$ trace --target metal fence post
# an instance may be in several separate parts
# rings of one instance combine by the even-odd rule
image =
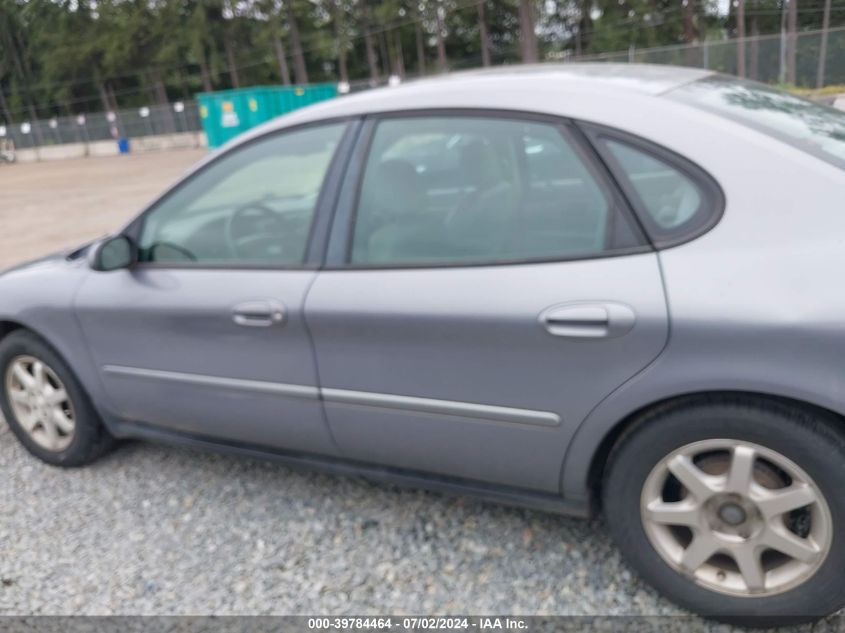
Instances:
[[[84,146],[84,155],[88,156],[90,152],[90,138],[88,133],[86,116],[83,112],[77,116],[77,124],[81,127],[82,131],[83,140]]]

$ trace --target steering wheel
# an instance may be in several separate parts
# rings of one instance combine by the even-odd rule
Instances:
[[[242,260],[273,258],[283,255],[285,250],[281,239],[285,233],[285,226],[288,222],[270,208],[259,202],[251,202],[234,211],[226,221],[225,230],[225,238],[227,247],[233,257]],[[263,254],[266,257],[256,256],[256,252]]]

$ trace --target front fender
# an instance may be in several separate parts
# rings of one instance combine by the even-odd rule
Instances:
[[[0,322],[5,322],[31,330],[49,343],[71,367],[96,407],[102,391],[99,378],[90,353],[85,344],[79,324],[74,312],[74,298],[85,277],[93,273],[83,259],[70,260],[62,255],[55,255],[20,266],[0,274]]]

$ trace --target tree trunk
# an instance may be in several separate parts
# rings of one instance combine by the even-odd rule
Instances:
[[[522,63],[536,63],[538,60],[538,48],[535,30],[535,13],[534,0],[520,0],[519,5],[519,14],[521,42]]]
[[[751,35],[752,37],[750,55],[750,70],[749,77],[757,81],[759,78],[759,35],[760,37],[758,15],[753,15],[751,22]]]
[[[417,71],[419,76],[424,76],[426,68],[425,61],[424,39],[422,29],[418,21],[415,26],[416,51],[417,59]]]
[[[290,73],[283,41],[280,34],[277,34],[273,39],[273,43],[281,80],[284,85],[291,85],[291,80]]]
[[[200,54],[199,61],[201,79],[204,92],[209,92],[213,91],[213,86],[206,58],[205,50],[203,45],[203,49]]]
[[[371,26],[371,13],[370,8],[366,0],[362,0],[362,4],[360,16],[361,23],[360,28],[364,35],[365,52],[370,78],[371,85],[375,85],[378,81],[380,75]]]
[[[119,120],[120,117],[118,105],[113,87],[109,82],[107,86],[108,91],[110,100],[112,105],[112,109],[117,115]]]
[[[684,10],[684,38],[686,46],[685,51],[685,62],[687,66],[692,66],[697,65],[695,59],[695,50],[693,46],[698,38],[698,34],[695,24],[695,6],[692,0],[687,0]]]
[[[821,38],[820,44],[816,83],[816,88],[822,88],[825,83],[827,49],[828,47],[828,37],[830,24],[831,0],[825,0]]]
[[[796,85],[797,29],[797,0],[789,0],[787,20],[787,39],[786,80],[789,85]]]
[[[234,48],[232,41],[228,34],[224,38],[224,45],[229,71],[230,83],[233,88],[239,88],[240,84],[237,69]]]
[[[491,61],[489,45],[489,37],[487,28],[485,0],[481,0],[477,5],[479,28],[479,32],[481,52],[481,57],[482,65],[486,67],[491,65]]]
[[[737,75],[740,77],[746,77],[746,62],[745,49],[746,45],[745,12],[745,0],[737,0],[737,4],[736,8],[737,12],[736,17],[737,39]],[[689,4],[693,4],[690,0]]]
[[[108,95],[105,83],[98,83],[98,89],[102,107],[104,112],[111,111],[111,106],[109,102]]]
[[[364,38],[367,62],[370,74],[370,78],[371,82],[377,82],[380,76],[372,35],[368,26],[367,25]]]
[[[339,81],[349,83],[347,60],[348,50],[347,51],[346,33],[344,27],[344,14],[342,5],[340,0],[336,0],[335,7],[335,33],[337,49],[337,62]]]
[[[402,47],[401,34],[398,28],[394,32],[393,42],[394,40],[394,73],[400,77],[404,77],[405,73],[403,48]]]
[[[293,50],[294,68],[294,73],[297,84],[307,84],[309,80],[299,31],[293,5],[293,0],[288,0],[287,5],[287,12],[289,33]]]
[[[0,110],[4,118],[5,123],[10,125],[13,121],[5,95],[5,93],[2,86],[2,82],[0,82]]]
[[[436,37],[438,60],[438,71],[442,73],[446,71],[448,62],[446,54],[444,34],[444,26],[441,11],[442,8],[439,2],[435,8],[436,16],[436,26],[437,30]]]
[[[12,51],[13,60],[22,84],[22,93],[25,99],[28,112],[32,122],[32,130],[38,146],[43,145],[43,138],[41,134],[40,126],[37,125],[38,115],[32,99],[32,95],[29,89],[29,74],[23,66],[18,48],[21,44],[19,40],[17,42],[13,39],[10,47]],[[40,154],[36,156],[40,161]]]
[[[386,32],[383,28],[379,34],[378,40],[379,44],[379,49],[383,74],[389,76],[391,73],[391,62],[388,50],[386,36]]]

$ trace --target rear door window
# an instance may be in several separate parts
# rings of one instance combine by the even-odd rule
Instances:
[[[485,263],[592,257],[643,244],[620,211],[614,197],[577,146],[558,125],[496,117],[428,116],[385,119],[378,124],[373,136],[361,186],[350,259],[352,265],[405,265]]]

